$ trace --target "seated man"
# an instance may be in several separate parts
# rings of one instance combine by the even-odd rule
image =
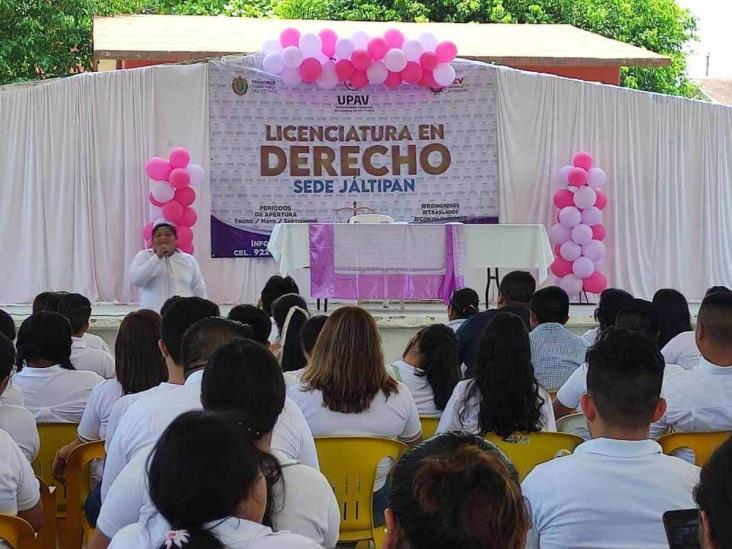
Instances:
[[[58,312],[68,319],[72,328],[72,345],[71,362],[77,370],[90,371],[94,372],[106,379],[115,378],[115,366],[113,358],[104,350],[90,347],[84,337],[89,327],[89,321],[92,310],[90,301],[81,294],[71,293],[63,295],[58,304]]]
[[[639,299],[633,299],[621,306],[616,317],[615,327],[621,328],[638,333],[650,341],[655,345],[659,336],[659,324],[657,311],[651,302]],[[579,405],[581,396],[587,391],[586,377],[588,372],[586,364],[575,370],[559,390],[553,403],[555,415],[557,419],[574,412]],[[664,388],[667,380],[684,372],[680,366],[666,363],[663,372]]]
[[[531,509],[532,525],[527,547],[556,548],[585,548],[628,547],[650,549],[668,547],[662,519],[664,511],[694,508],[692,492],[699,477],[699,468],[674,457],[664,455],[658,442],[648,439],[650,423],[663,415],[666,403],[660,396],[664,365],[656,346],[641,335],[616,327],[607,329],[588,353],[587,394],[582,396],[581,403],[593,439],[580,445],[573,454],[537,466],[522,483],[522,489]]]
[[[272,329],[274,324],[267,313],[263,310],[253,305],[243,304],[235,306],[231,309],[228,315],[228,319],[249,325],[252,329],[253,333],[253,339],[265,345],[268,345]]]
[[[702,302],[698,315],[696,329],[696,342],[702,356],[699,366],[669,380],[664,389],[668,407],[665,415],[652,427],[651,432],[654,437],[662,434],[668,429],[678,432],[717,431],[732,430],[732,293],[718,292],[707,295]]]
[[[500,282],[496,309],[492,309],[475,314],[465,321],[457,331],[459,360],[467,366],[466,377],[472,377],[478,349],[478,344],[483,331],[489,322],[499,310],[514,313],[521,317],[529,328],[529,303],[536,287],[536,282],[530,273],[522,271],[513,271],[505,276]]]
[[[537,291],[531,298],[530,307],[530,318],[532,330],[530,334],[531,354],[536,379],[547,391],[554,391],[563,385],[569,377],[585,360],[588,344],[584,339],[571,333],[564,327],[569,317],[569,297],[562,288],[551,286]]]

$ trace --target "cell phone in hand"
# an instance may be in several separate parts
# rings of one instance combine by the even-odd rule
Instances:
[[[668,511],[663,514],[663,521],[670,549],[700,549],[700,545],[699,530],[700,526],[699,513],[697,509],[680,510]]]

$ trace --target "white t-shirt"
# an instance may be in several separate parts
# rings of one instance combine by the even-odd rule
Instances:
[[[583,443],[570,455],[553,460],[537,466],[522,483],[522,491],[529,504],[533,525],[528,537],[528,548],[556,549],[577,548],[657,549],[668,548],[662,517],[665,511],[696,508],[691,492],[699,479],[699,469],[675,457],[663,455],[659,444],[652,440],[631,441],[600,438]]]
[[[423,371],[401,360],[392,363],[387,369],[388,373],[396,380],[402,382],[410,391],[416,404],[419,416],[424,417],[440,417],[442,411],[437,408],[434,401],[434,392],[426,376],[422,375]]]
[[[29,411],[19,406],[0,404],[0,429],[8,433],[18,445],[30,463],[31,463],[37,454],[40,447],[40,442],[35,419]]]
[[[467,392],[473,379],[461,381],[457,384],[450,399],[447,404],[439,422],[436,433],[440,433],[452,431],[458,431],[479,434],[480,430],[478,419],[480,408],[480,402],[477,397],[473,397],[466,408],[465,418],[461,420],[460,415]],[[544,431],[556,432],[556,425],[551,398],[545,389],[539,385],[539,395],[544,401],[541,406],[540,429]]]
[[[293,386],[299,385],[302,376],[306,368],[296,370],[283,372],[283,376],[287,390],[288,389]]]
[[[140,289],[140,307],[159,311],[167,299],[175,295],[186,297],[194,296],[207,298],[206,286],[198,264],[194,257],[182,251],[178,251],[169,257],[159,258],[151,248],[138,252],[133,261],[130,270],[131,283]]]
[[[17,515],[19,511],[26,511],[34,507],[40,499],[40,487],[30,463],[13,439],[4,431],[0,430],[0,513],[12,515]],[[0,547],[5,546],[0,541]]]
[[[287,532],[273,532],[269,527],[247,520],[230,517],[222,521],[218,520],[204,526],[228,549],[314,549],[320,547],[317,543],[298,535]],[[112,540],[109,549],[158,549],[164,542],[171,526],[162,516],[157,515],[148,522],[142,522],[127,526],[118,532]],[[174,542],[170,547],[175,547]]]
[[[72,346],[70,360],[76,369],[80,371],[90,371],[96,373],[105,379],[110,379],[114,378],[116,374],[114,361],[108,353],[102,350],[88,347],[84,339],[77,337],[72,337]]]
[[[95,334],[89,332],[85,332],[82,337],[87,347],[95,349],[99,349],[104,351],[112,357],[112,354],[109,347],[106,342],[103,338]]]
[[[594,345],[595,342],[600,331],[600,327],[595,327],[588,330],[581,336],[589,345]]]
[[[44,368],[32,368],[27,366],[14,375],[14,383],[23,391],[24,405],[34,416],[37,422],[64,423],[76,423],[80,422],[88,398],[95,386],[105,380],[94,372],[63,369],[59,364]]]
[[[694,331],[686,331],[679,334],[667,342],[661,351],[666,362],[678,365],[687,370],[696,367],[699,363],[701,358],[701,354],[696,344]]]
[[[88,400],[78,428],[79,437],[86,441],[103,440],[106,438],[107,427],[111,411],[115,403],[121,398],[123,390],[122,385],[115,379],[109,379],[101,383],[94,388]]]
[[[12,383],[12,377],[10,382],[6,388],[0,396],[0,404],[4,404],[23,407],[24,405],[24,400],[22,390]]]

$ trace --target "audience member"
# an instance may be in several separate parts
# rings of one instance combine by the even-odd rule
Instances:
[[[32,303],[32,314],[35,314],[44,311],[45,309],[46,300],[49,294],[53,292],[46,291],[40,293],[36,295]]]
[[[540,385],[550,391],[556,391],[584,361],[588,345],[584,339],[569,332],[564,326],[569,318],[569,298],[564,290],[556,286],[551,286],[537,291],[532,297],[530,304],[531,331],[530,335],[531,351],[531,358],[536,378]]]
[[[668,405],[665,415],[651,428],[654,437],[671,428],[674,432],[719,431],[732,430],[732,292],[717,292],[709,295],[703,299],[697,318],[696,342],[702,356],[698,366],[668,380],[664,388],[665,395]]]
[[[461,431],[477,434],[495,433],[504,438],[514,432],[557,431],[549,393],[538,384],[534,375],[528,331],[522,318],[512,313],[502,312],[491,319],[480,340],[475,366],[475,378],[458,382],[444,410],[437,429],[438,433],[449,431]]]
[[[461,376],[457,356],[457,339],[452,329],[442,324],[433,324],[422,329],[412,338],[404,352],[402,359],[392,364],[389,369],[390,375],[408,387],[415,401],[419,415],[427,417],[440,417],[453,391]]]
[[[730,518],[732,511],[732,440],[728,439],[723,445],[718,448],[701,470],[699,484],[695,487],[694,498],[700,510],[700,536],[702,549],[729,549],[732,545],[732,522]]]
[[[326,323],[315,347],[308,367],[301,377],[301,384],[288,388],[288,396],[300,407],[314,436],[341,435],[362,435],[397,439],[411,445],[421,441],[421,427],[415,402],[407,387],[389,376],[385,367],[378,328],[372,316],[361,307],[345,306],[334,310]],[[388,460],[379,464],[374,489],[374,520],[377,525],[383,524],[383,512],[389,492],[384,489],[389,468]]]
[[[58,312],[70,322],[72,330],[72,344],[71,361],[77,370],[92,371],[107,379],[113,378],[115,374],[115,365],[111,356],[103,350],[89,348],[83,338],[88,329],[91,312],[91,304],[88,299],[80,294],[70,293],[63,296],[58,303]]]
[[[265,476],[280,472],[271,454],[258,449],[252,437],[243,426],[247,418],[238,421],[229,417],[194,410],[176,417],[162,434],[150,461],[148,475],[150,497],[159,513],[144,523],[127,526],[116,534],[111,543],[110,548],[125,549],[132,547],[153,549],[192,548],[258,547],[265,548],[318,548],[318,543],[298,535],[289,533],[275,533],[268,527],[261,524],[267,510],[268,496]]]
[[[20,406],[5,404],[4,402],[0,404],[0,429],[8,433],[18,445],[29,462],[33,461],[40,447],[39,437],[34,416],[27,410]],[[10,382],[16,356],[12,341],[0,333],[0,395],[3,395]]]
[[[515,469],[503,454],[480,437],[455,433],[446,433],[438,436],[409,451],[399,461],[392,472],[391,503],[386,512],[386,535],[383,547],[387,549],[422,549],[445,548],[480,549],[523,549],[530,524],[529,513],[525,506]]]
[[[706,297],[714,293],[726,292],[727,293],[732,292],[728,287],[722,285],[718,285],[716,286],[712,286],[707,289],[705,293],[705,297]]]
[[[277,275],[273,275],[268,280],[262,290],[260,296],[260,307],[272,318],[272,305],[275,300],[284,295],[293,293],[299,295],[299,288],[295,281],[290,276],[284,277]],[[270,335],[270,342],[274,342],[278,340],[279,336],[279,332],[273,320],[272,321],[272,331]]]
[[[18,370],[13,381],[22,390],[25,406],[34,416],[37,422],[67,423],[79,423],[89,396],[94,387],[104,380],[94,372],[76,370],[70,361],[71,351],[71,326],[67,319],[58,313],[52,312],[41,312],[30,316],[22,324],[19,330],[16,344],[17,352],[16,362]]]
[[[492,318],[500,311],[512,312],[520,317],[528,328],[530,323],[529,316],[529,304],[536,287],[536,282],[530,273],[522,271],[514,271],[507,274],[500,282],[496,309],[491,309],[480,313],[476,313],[464,322],[457,331],[459,360],[467,366],[466,377],[473,377],[480,340],[484,331]]]
[[[698,468],[672,456],[664,455],[658,442],[648,440],[650,423],[663,415],[666,403],[660,397],[664,364],[655,344],[643,336],[615,326],[604,330],[595,344],[588,352],[587,394],[583,395],[581,405],[593,439],[580,445],[573,454],[537,466],[524,480],[522,487],[530,506],[533,524],[528,546],[545,549],[573,547],[592,548],[621,547],[668,548],[662,520],[664,511],[693,507],[692,490],[698,479]]]
[[[301,332],[301,339],[302,351],[308,363],[309,362],[314,348],[317,342],[319,336],[328,318],[326,315],[316,315],[309,318],[305,323]],[[304,368],[298,370],[286,371],[283,373],[285,382],[287,387],[299,384],[300,378],[305,370]]]
[[[695,335],[691,325],[691,318],[687,301],[683,294],[673,289],[661,289],[656,292],[653,298],[653,303],[657,310],[659,317],[660,332],[658,343],[666,363],[676,364],[685,369],[689,369],[698,365],[701,356],[695,342]]]
[[[29,461],[9,434],[0,429],[0,491],[0,513],[19,517],[29,522],[36,532],[40,531],[43,526],[43,514],[42,503],[40,499],[40,486]],[[4,542],[0,540],[0,547],[9,547]]]
[[[16,337],[16,332],[15,323],[12,317],[4,310],[0,309],[0,333],[6,337],[11,341],[14,341]]]
[[[302,329],[309,318],[306,302],[299,294],[287,294],[277,299],[272,305],[272,313],[279,335],[274,353],[279,359],[283,371],[296,371],[305,367],[307,360],[303,352],[301,335]]]
[[[447,312],[448,314],[448,325],[453,331],[457,331],[460,326],[469,318],[478,312],[479,304],[479,297],[476,291],[471,288],[462,288],[454,291],[451,297]]]
[[[235,306],[231,309],[228,315],[228,319],[248,325],[252,328],[253,336],[254,340],[266,345],[269,343],[269,339],[272,328],[272,322],[269,316],[261,309],[253,305],[244,304]]]
[[[45,297],[44,302],[44,306],[43,311],[52,312],[58,312],[58,306],[61,298],[68,294],[68,292],[63,291],[59,292],[48,292]]]
[[[0,405],[9,405],[23,407],[23,400],[22,391],[12,384],[12,380],[10,376],[12,373],[12,369],[7,376],[9,376],[4,386],[4,390],[0,390]],[[16,330],[14,321],[10,315],[4,311],[0,309],[0,335],[3,335],[9,339],[12,345],[16,337]]]
[[[633,299],[632,295],[624,290],[613,288],[607,288],[601,293],[599,303],[594,313],[594,319],[600,325],[585,332],[582,337],[588,344],[592,345],[601,331],[609,327],[614,326],[618,310],[626,303]]]

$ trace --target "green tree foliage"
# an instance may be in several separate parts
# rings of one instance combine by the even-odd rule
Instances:
[[[409,21],[423,22],[427,21],[497,23],[564,23],[669,56],[673,60],[669,67],[653,69],[635,68],[622,69],[622,84],[632,88],[693,97],[698,96],[698,90],[685,76],[686,62],[683,46],[696,35],[696,20],[689,12],[680,8],[674,0],[0,0],[0,84],[36,78],[53,77],[90,69],[92,56],[91,21],[93,14],[106,15],[133,13],[146,13],[259,17],[272,16],[297,19]]]

